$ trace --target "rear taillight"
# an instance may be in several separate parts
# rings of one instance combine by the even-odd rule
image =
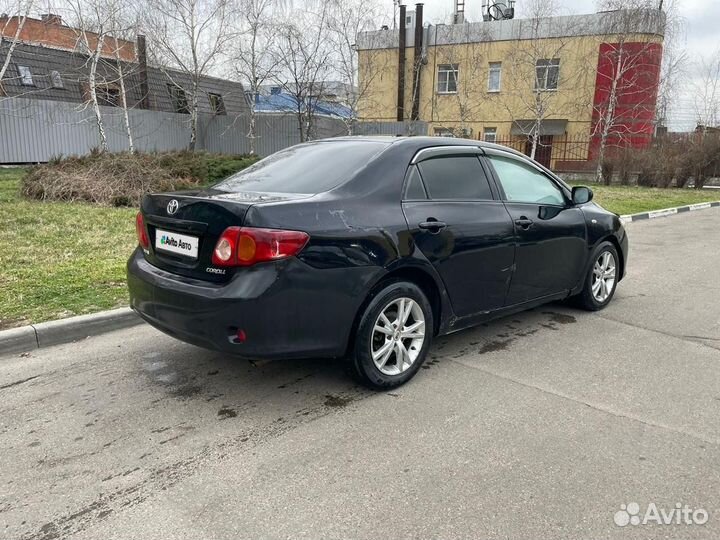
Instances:
[[[143,217],[141,212],[138,212],[136,219],[136,230],[138,242],[141,247],[145,250],[149,250],[149,240]]]
[[[248,266],[260,262],[282,259],[293,256],[300,252],[306,244],[309,238],[308,234],[300,231],[291,231],[271,229],[240,227],[229,227],[223,232],[216,245],[212,255],[212,264],[218,266]]]

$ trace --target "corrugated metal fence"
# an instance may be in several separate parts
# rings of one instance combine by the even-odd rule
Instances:
[[[23,163],[44,162],[58,156],[83,155],[98,146],[98,135],[93,112],[88,108],[78,108],[76,104],[22,98],[0,99],[0,163]],[[144,110],[129,110],[130,120],[135,146],[138,150],[150,152],[185,149],[189,140],[188,115]],[[249,152],[248,117],[216,116],[202,113],[199,118],[199,127],[197,148],[218,153],[241,154]],[[297,118],[291,114],[263,115],[257,117],[256,152],[263,156],[300,142]],[[414,135],[427,133],[427,125],[423,123],[380,122],[376,123],[360,123],[352,127],[354,134]],[[129,149],[121,109],[102,107],[104,125],[110,151],[124,151]],[[341,120],[318,116],[315,120],[315,139],[340,136],[348,134],[348,128]]]

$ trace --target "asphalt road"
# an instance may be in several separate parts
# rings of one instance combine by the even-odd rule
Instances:
[[[627,225],[631,240],[630,270],[610,307],[600,313],[586,313],[555,304],[438,340],[427,365],[410,384],[391,392],[373,393],[349,383],[339,362],[314,360],[251,364],[177,342],[143,325],[73,344],[0,358],[0,533],[4,538],[45,539],[69,537],[86,539],[337,538],[719,538],[720,528],[720,208]],[[639,504],[641,518],[651,503],[668,513],[679,503],[708,513],[706,524],[614,524],[614,515],[632,501]]]

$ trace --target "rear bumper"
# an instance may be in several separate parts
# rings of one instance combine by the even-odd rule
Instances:
[[[381,269],[372,267],[329,269],[316,269],[294,258],[279,262],[261,264],[240,271],[227,283],[220,285],[182,277],[162,270],[150,264],[139,249],[132,254],[127,266],[130,306],[146,321],[158,329],[180,340],[202,347],[221,351],[248,358],[337,357],[345,353],[352,324],[370,283]],[[245,342],[236,339],[239,328],[245,332]]]

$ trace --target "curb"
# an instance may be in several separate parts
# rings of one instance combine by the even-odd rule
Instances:
[[[715,201],[713,202],[697,203],[695,204],[677,207],[662,209],[654,211],[640,213],[620,216],[622,223],[627,223],[640,220],[659,218],[686,212],[706,209],[708,208],[720,206],[720,201]]]
[[[111,331],[129,327],[142,323],[142,319],[129,307],[116,309],[92,314],[78,316],[0,331],[0,354],[7,354],[18,353],[79,340]]]

